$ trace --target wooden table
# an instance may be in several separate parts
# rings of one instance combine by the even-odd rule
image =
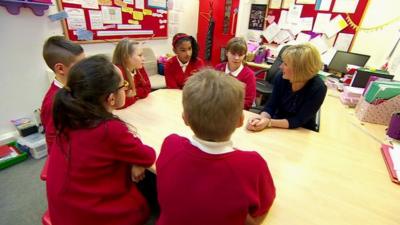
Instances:
[[[245,150],[256,150],[267,161],[275,182],[277,193],[276,199],[266,219],[263,224],[274,225],[294,225],[311,224],[320,225],[324,224],[331,225],[347,224],[356,225],[389,225],[400,224],[400,186],[391,182],[380,152],[380,142],[371,136],[371,132],[379,138],[384,138],[384,126],[376,125],[363,125],[355,119],[351,109],[345,108],[334,95],[328,95],[322,107],[321,116],[321,127],[319,133],[300,128],[291,130],[273,128],[254,133],[247,130],[243,127],[236,130],[232,137],[235,147]],[[143,142],[154,147],[158,152],[164,138],[171,133],[175,133],[186,136],[192,136],[190,128],[185,126],[182,119],[181,91],[163,89],[151,93],[146,99],[140,100],[129,108],[116,112],[118,116],[136,127],[139,135]],[[246,119],[255,114],[244,111]]]

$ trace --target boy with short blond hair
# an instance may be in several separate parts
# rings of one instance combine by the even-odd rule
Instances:
[[[231,225],[256,224],[262,221],[272,204],[275,197],[275,189],[272,178],[265,160],[257,153],[253,151],[242,151],[234,148],[230,138],[235,129],[243,124],[244,85],[231,76],[227,76],[214,70],[207,69],[199,72],[189,78],[183,89],[183,120],[193,131],[195,135],[191,139],[172,134],[165,139],[156,163],[157,173],[157,187],[161,213],[157,225],[169,224],[180,225],[186,224],[197,225]]]

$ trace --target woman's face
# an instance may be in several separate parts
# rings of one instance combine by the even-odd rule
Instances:
[[[228,51],[227,55],[229,67],[231,69],[237,70],[235,69],[239,68],[243,61],[245,56],[245,54],[240,55],[239,53],[233,53],[230,51]]]
[[[133,54],[131,54],[128,60],[128,69],[131,71],[135,69],[141,69],[143,66],[144,59],[143,55],[143,51],[142,48],[138,47],[134,50]]]
[[[288,60],[283,60],[283,62],[280,66],[281,69],[283,73],[283,78],[287,80],[292,81],[293,77],[293,69],[291,65],[286,61]]]
[[[186,63],[190,61],[192,54],[192,46],[190,41],[184,41],[180,43],[175,47],[177,48],[174,48],[174,52],[177,56],[180,61],[185,64]]]

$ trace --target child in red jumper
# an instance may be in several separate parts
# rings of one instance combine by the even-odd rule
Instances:
[[[49,38],[48,38],[44,45],[43,50],[43,57],[46,63],[50,69],[54,72],[55,76],[54,80],[50,86],[43,100],[41,108],[41,113],[40,117],[44,128],[46,141],[49,153],[50,153],[51,145],[53,144],[56,134],[53,121],[53,113],[52,109],[53,101],[56,92],[66,84],[68,73],[71,67],[77,62],[85,57],[83,49],[79,44],[76,44],[68,40],[63,36],[54,36]]]
[[[128,86],[116,67],[105,56],[97,55],[83,60],[71,68],[67,84],[56,94],[54,102],[54,122],[57,132],[56,142],[52,145],[52,152],[50,156],[47,186],[48,207],[52,224],[63,225],[85,225],[89,224],[104,225],[137,225],[145,223],[149,215],[149,209],[145,199],[138,190],[134,182],[143,179],[144,170],[152,165],[155,160],[155,152],[151,147],[144,145],[130,128],[111,112],[125,104],[125,92]]]
[[[143,66],[144,57],[142,49],[139,44],[128,39],[122,39],[117,45],[114,51],[113,56],[113,63],[118,66],[122,73],[125,80],[128,82],[129,86],[128,90],[126,94],[126,99],[125,104],[120,108],[125,108],[135,103],[139,99],[147,97],[151,90],[151,84],[146,71]]]
[[[275,197],[275,189],[272,178],[265,160],[255,151],[244,151],[234,148],[230,138],[235,129],[243,125],[243,107],[244,91],[243,84],[230,76],[225,76],[219,72],[207,69],[199,72],[189,78],[183,89],[183,120],[193,131],[195,135],[191,138],[187,138],[174,134],[167,137],[164,141],[156,164],[157,174],[157,188],[161,214],[156,224],[161,225],[171,224],[176,225],[230,225],[259,224],[263,220],[272,204]]]
[[[186,81],[192,74],[196,72],[204,66],[204,62],[198,57],[198,45],[194,37],[188,35],[183,33],[178,33],[174,35],[172,44],[173,46],[173,50],[176,55],[168,60],[165,64],[164,71],[166,82],[167,88],[176,89],[182,89]]]
[[[216,69],[232,76],[236,78],[245,84],[245,96],[244,109],[248,110],[252,105],[255,99],[256,95],[256,80],[253,71],[249,67],[242,65],[247,52],[247,45],[245,39],[238,37],[234,38],[230,39],[226,47],[228,62],[219,64],[216,67]]]

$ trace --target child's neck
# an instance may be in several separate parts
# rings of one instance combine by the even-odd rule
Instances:
[[[230,72],[234,72],[235,71],[239,68],[241,64],[237,65],[230,65],[230,63],[228,63],[228,68]]]
[[[66,85],[66,78],[65,80],[64,76],[56,74],[54,79],[58,81],[59,82],[64,86]]]

